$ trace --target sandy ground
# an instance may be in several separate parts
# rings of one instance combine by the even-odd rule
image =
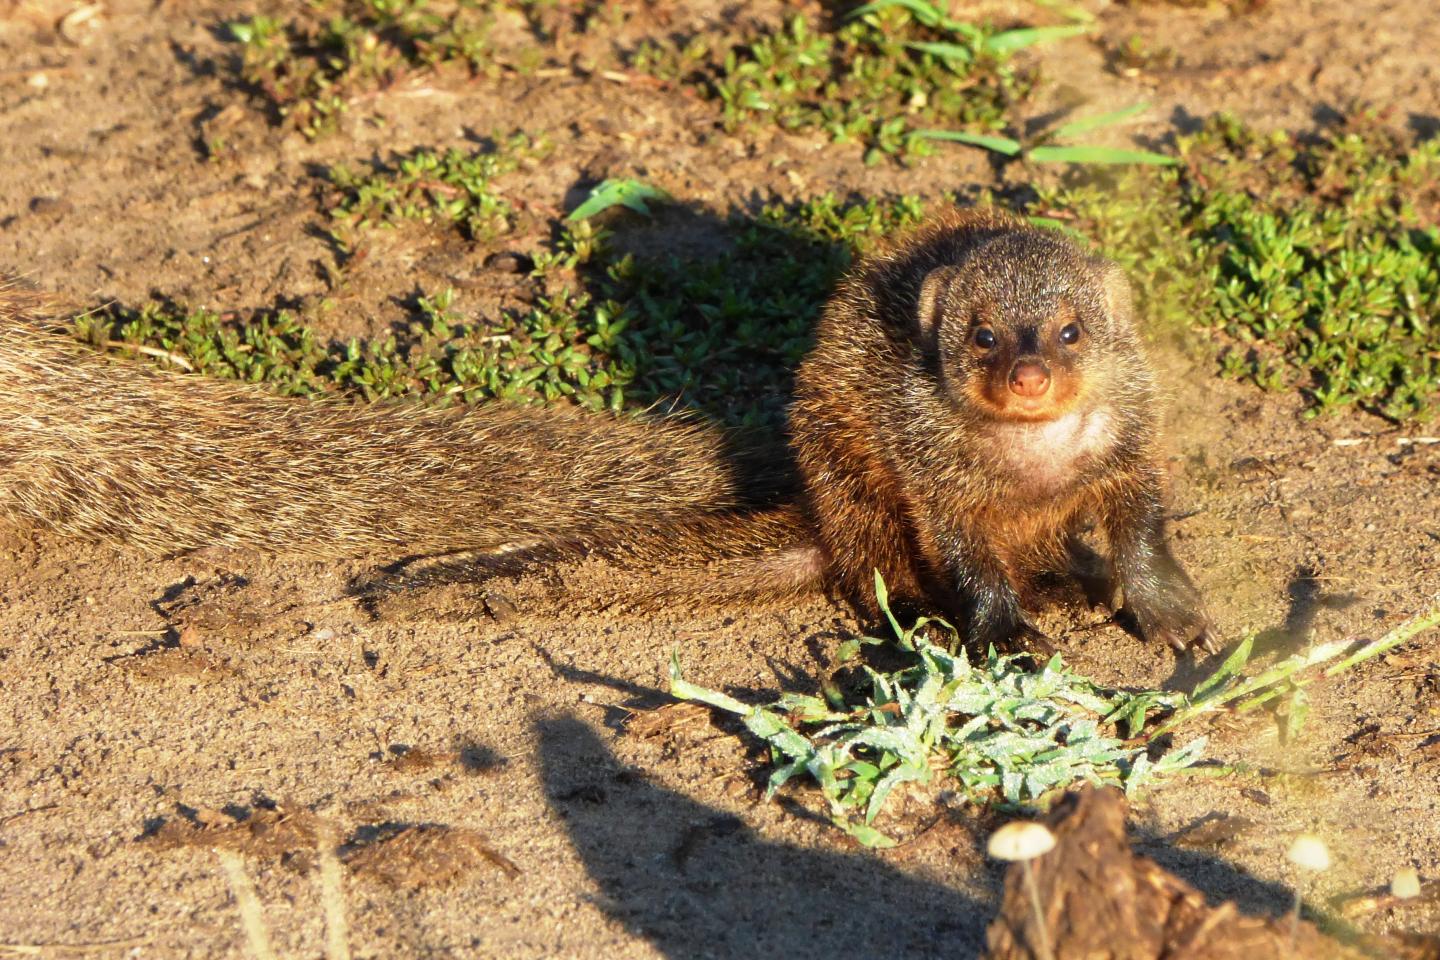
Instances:
[[[894,823],[908,842],[883,854],[858,849],[821,820],[814,797],[798,790],[777,804],[758,801],[761,757],[733,726],[688,707],[665,707],[663,663],[677,649],[691,678],[752,699],[813,686],[830,648],[860,627],[826,600],[743,609],[598,616],[545,597],[542,583],[512,584],[517,617],[456,617],[439,594],[433,611],[375,620],[337,597],[359,569],[211,550],[162,561],[4,527],[0,556],[0,945],[92,945],[95,956],[245,956],[241,910],[216,848],[240,850],[278,956],[322,956],[325,916],[314,853],[318,836],[344,841],[343,899],[355,956],[658,957],[974,956],[996,902],[999,872],[980,852],[992,820],[925,793],[907,798]],[[779,134],[756,147],[716,131],[709,106],[677,94],[574,77],[481,80],[388,96],[385,128],[360,123],[315,144],[270,125],[233,81],[215,25],[244,13],[238,5],[116,2],[68,44],[52,28],[68,4],[0,4],[0,264],[80,304],[142,302],[153,290],[189,302],[249,308],[328,294],[315,166],[472,139],[477,132],[519,125],[552,131],[553,159],[523,174],[537,210],[562,209],[577,185],[605,175],[644,175],[717,212],[805,189],[930,192],[989,182],[989,167],[966,151],[910,167],[864,167],[858,151]],[[1306,422],[1293,402],[1215,381],[1171,362],[1177,548],[1204,588],[1224,637],[1262,629],[1262,647],[1283,653],[1311,641],[1378,636],[1440,590],[1440,447],[1401,442],[1416,435],[1361,416]],[[1210,755],[1257,764],[1264,776],[1175,783],[1138,802],[1133,823],[1140,847],[1211,894],[1259,911],[1284,911],[1293,887],[1282,849],[1299,829],[1329,838],[1339,863],[1310,889],[1315,899],[1384,884],[1403,865],[1440,881],[1440,637],[1434,633],[1318,689],[1303,742],[1282,746],[1265,718],[1215,728]],[[1223,106],[1259,123],[1299,127],[1359,99],[1391,108],[1391,121],[1433,132],[1440,116],[1440,20],[1418,0],[1286,3],[1243,16],[1149,5],[1101,10],[1107,41],[1138,33],[1177,52],[1172,67],[1130,80],[1103,72],[1099,47],[1081,40],[1045,52],[1047,76],[1096,103],[1154,101],[1153,137]],[[400,300],[417,286],[462,285],[467,309],[505,303],[504,286],[476,278],[487,247],[441,236],[384,249],[356,268],[333,315],[336,335],[368,335],[404,317]],[[1105,683],[1185,687],[1206,669],[1113,630],[1079,631],[1094,615],[1059,607],[1044,617],[1074,665]],[[1369,930],[1440,930],[1435,902],[1361,920]],[[557,573],[577,597],[626,587],[614,571],[588,565]],[[212,161],[200,143],[219,123],[236,150]],[[205,619],[205,609],[260,611]]]

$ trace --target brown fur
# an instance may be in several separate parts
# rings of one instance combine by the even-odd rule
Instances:
[[[0,293],[0,509],[70,534],[130,544],[156,554],[221,544],[316,556],[398,555],[545,543],[619,541],[630,528],[657,529],[739,508],[744,498],[724,434],[686,420],[587,415],[568,410],[495,404],[449,411],[399,403],[366,405],[286,399],[254,386],[180,374],[110,358],[45,330],[39,304],[12,283]]]
[[[939,608],[968,620],[972,640],[1003,640],[1026,625],[1019,603],[1036,571],[1065,566],[1076,535],[1092,521],[1106,530],[1121,562],[1116,568],[1142,630],[1182,647],[1204,634],[1205,620],[1193,588],[1164,545],[1154,383],[1131,320],[1128,288],[1116,267],[1086,255],[1061,237],[992,210],[945,215],[895,240],[858,264],[834,295],[819,324],[816,346],[800,367],[790,430],[808,509],[825,553],[830,579],[857,604],[873,610],[873,577],[878,570],[898,601]],[[1023,398],[1010,386],[1022,364],[1047,370],[1049,389],[1041,398]],[[1062,345],[1060,333],[1073,324],[1076,343]]]
[[[11,286],[0,293],[0,507],[64,531],[168,553],[217,543],[332,556],[377,553],[445,555],[392,573],[380,586],[400,588],[476,579],[567,556],[600,553],[620,563],[666,567],[684,593],[706,600],[798,594],[826,581],[872,613],[876,570],[898,601],[963,616],[973,641],[1004,641],[1028,626],[1019,605],[1035,572],[1068,564],[1082,527],[1096,523],[1111,542],[1116,577],[1142,632],[1181,647],[1206,636],[1199,596],[1165,546],[1154,384],[1131,321],[1128,288],[1118,270],[1057,236],[995,211],[944,215],[865,258],[841,284],[819,323],[816,346],[798,371],[791,444],[804,490],[800,503],[751,509],[723,433],[679,419],[618,418],[498,404],[448,411],[394,404],[368,406],[280,399],[260,389],[116,362],[41,330],[40,312]]]

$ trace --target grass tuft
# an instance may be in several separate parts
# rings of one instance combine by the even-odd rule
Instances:
[[[343,165],[334,166],[327,175],[339,195],[329,213],[336,224],[331,236],[348,249],[358,228],[396,226],[405,221],[454,223],[469,240],[487,241],[513,229],[514,208],[494,184],[496,179],[519,168],[522,163],[548,154],[549,143],[520,133],[496,139],[494,145],[471,153],[452,148],[443,152],[419,149],[387,166],[377,166],[368,174],[356,172]]]
[[[737,215],[718,225],[725,247],[716,254],[640,256],[618,250],[614,233],[585,220],[565,223],[547,249],[536,252],[531,280],[536,292],[530,306],[484,317],[464,314],[454,291],[444,290],[417,298],[414,317],[403,332],[376,341],[320,342],[301,314],[288,310],[260,311],[245,317],[168,303],[105,308],[78,320],[79,335],[98,346],[175,358],[201,373],[268,384],[286,394],[356,393],[368,399],[415,396],[437,400],[546,402],[569,401],[594,410],[682,402],[727,423],[771,429],[779,428],[793,370],[810,345],[814,321],[835,282],[857,253],[877,239],[921,218],[924,207],[916,198],[846,203],[828,194],[799,205],[768,205],[755,217]],[[365,229],[437,218],[433,183],[402,167],[371,178],[346,178],[345,197],[336,209],[337,239],[349,249]],[[451,210],[446,219],[464,225],[479,205]]]
[[[261,15],[229,24],[230,35],[242,46],[240,72],[243,80],[254,88],[284,122],[312,138],[335,130],[339,121],[355,101],[446,63],[459,63],[472,74],[493,73],[498,69],[488,40],[493,21],[492,4],[455,0],[317,0],[303,6],[290,20]]]
[[[1433,419],[1440,392],[1440,140],[1408,144],[1362,117],[1311,142],[1283,133],[1263,134],[1220,116],[1177,144],[1181,163],[1173,170],[1132,174],[1118,184],[1044,191],[1035,212],[1062,216],[1098,241],[1100,248],[1130,268],[1152,317],[1209,334],[1216,344],[1220,372],[1270,390],[1299,390],[1314,414],[1354,407],[1397,421]]]
[[[1024,46],[1058,38],[1053,32],[996,31],[992,27],[952,21],[930,3],[873,3],[856,10],[849,21],[833,31],[820,30],[805,15],[796,15],[781,25],[742,41],[727,50],[712,52],[710,42],[702,37],[682,46],[647,43],[632,56],[631,67],[669,79],[686,81],[721,104],[724,127],[731,131],[770,123],[790,132],[821,131],[837,142],[859,142],[865,146],[867,163],[892,155],[924,155],[932,149],[915,131],[936,126],[975,128],[978,133],[1002,127],[1008,107],[1027,98],[1038,79],[1035,71],[1014,66],[1012,54]],[[1067,35],[1086,27],[1056,27]]]
[[[832,680],[824,684],[821,696],[786,694],[767,707],[755,707],[684,680],[676,654],[670,664],[671,694],[741,716],[747,729],[769,747],[775,765],[768,782],[767,798],[795,777],[808,777],[822,793],[833,823],[867,846],[891,846],[895,841],[873,825],[891,793],[903,783],[932,783],[938,773],[969,804],[1040,810],[1066,791],[1084,783],[1117,785],[1130,793],[1196,767],[1207,741],[1200,735],[1175,748],[1173,734],[1220,710],[1240,713],[1271,707],[1287,743],[1297,735],[1309,711],[1306,689],[1440,626],[1440,594],[1431,598],[1428,607],[1373,641],[1358,644],[1348,640],[1319,645],[1247,674],[1254,638],[1246,638],[1193,693],[1108,690],[1068,669],[1057,654],[1037,670],[1027,668],[1028,655],[999,656],[993,649],[972,664],[951,624],[927,617],[903,628],[889,610],[885,585],[876,573],[877,599],[896,636],[891,642],[866,637],[840,645],[841,666],[857,659],[861,645],[894,645],[911,662],[900,670],[881,672],[860,664],[866,688],[848,697]],[[946,646],[932,641],[931,636],[950,634]]]
[[[694,699],[742,716],[747,728],[770,747],[776,766],[769,778],[767,797],[797,776],[806,775],[819,787],[834,823],[866,846],[891,846],[895,841],[872,825],[894,789],[905,782],[930,783],[939,773],[967,803],[1024,808],[1042,806],[1079,783],[1112,784],[1130,791],[1196,764],[1205,745],[1204,737],[1151,757],[1149,744],[1130,742],[1156,710],[1173,710],[1184,702],[1182,694],[1154,691],[1130,692],[1105,689],[1068,669],[1057,654],[1038,671],[1025,668],[1030,655],[999,656],[992,648],[978,663],[971,663],[950,623],[926,617],[903,629],[889,612],[884,584],[876,574],[877,597],[896,634],[891,644],[907,655],[911,665],[886,673],[861,665],[867,689],[850,698],[828,683],[823,696],[786,694],[770,707],[749,707],[725,695],[684,681],[677,659],[671,658],[671,693],[680,699]],[[857,658],[861,644],[882,645],[887,642],[867,637],[841,646],[841,663]],[[948,647],[929,639],[932,631],[951,635]]]

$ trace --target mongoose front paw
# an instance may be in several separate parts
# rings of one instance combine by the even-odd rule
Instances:
[[[1035,657],[1047,660],[1059,651],[1054,640],[1038,628],[1027,618],[1023,618],[1020,628],[1011,640],[1011,647],[1016,651],[1029,653]]]
[[[1197,592],[1188,584],[1182,584],[1156,597],[1127,601],[1126,608],[1144,638],[1151,641],[1165,642],[1180,654],[1194,647],[1211,655],[1220,652],[1220,644],[1213,634],[1213,627]]]
[[[1057,651],[1053,640],[1035,625],[1029,618],[1019,611],[1007,612],[984,618],[976,616],[972,618],[968,635],[969,644],[976,649],[985,650],[992,646],[1001,651],[1029,652],[1038,656],[1051,656]]]

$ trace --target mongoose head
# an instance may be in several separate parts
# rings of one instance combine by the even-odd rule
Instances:
[[[1091,407],[1094,400],[1112,396],[1116,379],[1126,375],[1124,360],[1138,356],[1132,325],[1129,286],[1117,266],[1084,253],[1060,235],[1030,228],[1003,233],[977,246],[960,263],[934,268],[922,281],[917,305],[921,339],[933,346],[943,386],[959,407],[1001,421],[1034,423],[1054,420]]]

